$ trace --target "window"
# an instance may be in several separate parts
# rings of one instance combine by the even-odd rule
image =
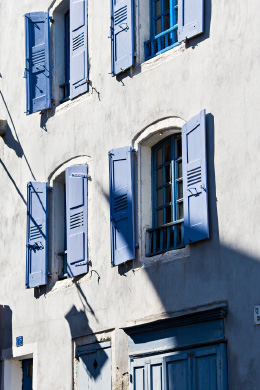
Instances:
[[[145,43],[145,58],[146,60],[156,55],[160,54],[169,49],[179,44],[177,32],[178,28],[178,0],[151,0],[151,39]]]
[[[150,39],[144,43],[145,49],[145,61],[164,52],[178,45],[183,41],[203,33],[204,29],[203,13],[204,11],[204,0],[150,0],[151,10],[151,18]]]
[[[88,90],[88,47],[87,24],[87,0],[75,1],[64,0],[61,2],[54,2],[49,14],[48,12],[39,12],[29,13],[25,15],[25,30],[26,52],[25,70],[26,86],[26,111],[27,115],[50,108],[69,99],[73,99]],[[51,22],[55,22],[50,27]]]
[[[89,177],[88,172],[88,165],[76,165],[67,167],[64,172],[57,177],[53,184],[52,195],[49,194],[50,187],[46,183],[36,182],[29,182],[27,186],[27,229],[26,288],[32,288],[47,284],[47,274],[54,278],[57,272],[60,278],[77,276],[88,272],[88,182]],[[58,266],[53,266],[49,271],[47,265],[50,263],[47,258],[49,243],[52,242],[52,249],[55,253],[54,262],[58,256]],[[52,223],[52,236],[49,231],[49,225],[51,221]],[[51,212],[51,217],[47,217]],[[53,202],[49,201],[53,198]]]
[[[182,144],[181,133],[167,138],[155,146],[152,151],[152,170],[153,174],[152,181],[153,213],[153,228],[147,230],[149,243],[147,256],[149,256],[161,253],[170,249],[174,249],[183,246],[184,231],[183,222],[183,189],[182,166]]]

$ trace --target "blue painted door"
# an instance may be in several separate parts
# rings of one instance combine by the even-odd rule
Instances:
[[[23,377],[23,383],[22,390],[31,390],[33,389],[32,385],[33,375],[33,359],[27,359],[22,361]]]
[[[99,343],[87,345],[78,348],[77,353],[78,360],[77,369],[77,389],[80,390],[86,389],[91,390],[111,390],[112,387],[111,382],[111,349],[110,342]]]

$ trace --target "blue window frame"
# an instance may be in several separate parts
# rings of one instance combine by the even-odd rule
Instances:
[[[175,46],[179,45],[177,33],[178,29],[178,0],[151,0],[151,39],[145,42],[145,61],[152,57],[160,54],[174,47]]]
[[[65,14],[64,18],[66,19],[64,20],[65,26],[65,67],[64,71],[65,77],[65,82],[59,86],[64,89],[63,90],[63,97],[60,102],[61,103],[65,101],[69,100],[70,92],[70,11],[68,10]]]
[[[166,138],[152,149],[152,186],[153,208],[153,228],[147,230],[148,235],[147,256],[151,256],[157,254],[173,249],[183,247],[184,237],[183,214],[183,189],[182,166],[182,143],[181,134],[177,134]]]

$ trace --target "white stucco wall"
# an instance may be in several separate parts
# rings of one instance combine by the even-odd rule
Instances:
[[[115,330],[113,364],[117,373],[113,372],[114,387],[123,381],[127,389],[125,374],[128,369],[127,338],[120,328],[136,322],[141,323],[220,301],[227,301],[229,308],[224,330],[228,341],[229,389],[257,389],[260,378],[259,362],[260,328],[253,325],[253,306],[260,303],[259,273],[260,267],[259,213],[260,203],[259,146],[260,142],[258,125],[260,121],[259,98],[260,83],[259,70],[260,55],[258,29],[260,10],[257,2],[213,0],[206,2],[205,19],[205,34],[144,64],[143,41],[149,38],[148,0],[135,2],[137,58],[135,67],[118,78],[110,76],[110,2],[89,0],[89,37],[90,91],[76,99],[53,108],[42,114],[24,115],[26,102],[24,73],[24,13],[54,9],[57,2],[25,0],[0,0],[0,74],[0,119],[6,119],[9,127],[5,136],[0,139],[0,304],[8,306],[11,312],[8,324],[2,325],[3,332],[10,326],[13,347],[17,336],[23,335],[25,345],[37,343],[37,359],[33,362],[37,375],[34,389],[73,389],[73,344],[79,337]],[[139,159],[142,148],[142,136],[153,124],[162,123],[155,131],[178,128],[205,107],[207,114],[207,129],[210,239],[157,259],[144,259],[144,226],[140,219],[150,213],[142,195],[142,177],[147,171],[137,161],[137,171],[141,176],[136,185],[137,230],[139,234],[139,248],[136,260],[120,267],[110,268],[110,232],[108,151],[113,148],[134,144]],[[92,265],[89,273],[78,280],[58,280],[53,247],[49,247],[50,275],[47,288],[25,290],[26,234],[26,183],[33,180],[51,183],[59,167],[75,158],[81,158],[89,164],[91,172],[89,211],[89,246]],[[57,55],[52,63],[54,77],[59,65]],[[6,359],[4,373],[6,381],[10,370]],[[165,125],[167,118],[175,118],[175,124]],[[2,358],[9,359],[15,356],[12,350]],[[3,349],[12,347],[6,338]],[[57,88],[52,94],[58,95]]]

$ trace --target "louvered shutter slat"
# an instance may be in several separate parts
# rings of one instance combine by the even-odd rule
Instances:
[[[49,26],[49,17],[48,13],[42,12],[37,12],[33,13],[25,14],[25,28],[26,50],[26,62],[25,66],[26,88],[26,111],[27,115],[42,110],[47,109],[51,107],[51,84],[50,61],[50,49]]]
[[[87,23],[87,0],[70,0],[70,98],[72,99],[85,92],[88,91],[88,46]]]
[[[38,182],[29,182],[27,186],[27,241],[26,282],[26,287],[31,288],[47,284],[47,184]]]
[[[76,276],[88,272],[88,210],[87,206],[88,196],[88,165],[78,165],[76,166],[67,168],[65,173],[66,177],[66,215],[67,237],[67,271],[68,277]]]
[[[206,155],[206,111],[202,110],[198,115],[194,117],[185,124],[182,129],[182,143],[183,165],[183,183],[184,205],[184,242],[187,244],[201,240],[209,237],[208,204],[207,172]]]
[[[111,150],[109,155],[110,167],[110,205],[111,227],[111,263],[115,266],[135,258],[135,241],[134,218],[134,205],[133,182],[132,147],[123,147],[121,148]]]

